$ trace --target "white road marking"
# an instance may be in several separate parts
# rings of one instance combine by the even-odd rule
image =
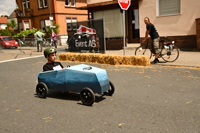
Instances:
[[[21,60],[33,58],[43,57],[43,55],[41,55],[39,56],[27,57],[24,58],[14,59],[2,61],[0,61],[0,63],[3,63],[8,62]]]

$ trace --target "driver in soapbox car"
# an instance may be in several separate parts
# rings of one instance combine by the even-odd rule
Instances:
[[[66,67],[62,69],[62,65],[60,69],[54,68],[54,70],[41,72],[38,75],[38,83],[36,87],[36,91],[38,96],[42,98],[46,98],[48,94],[49,90],[65,91],[70,92],[80,93],[80,98],[83,104],[86,105],[91,105],[93,104],[95,100],[95,95],[93,94],[97,93],[103,95],[107,95],[112,96],[115,90],[114,85],[109,81],[108,76],[106,70],[84,64],[78,64],[80,65],[69,66],[71,67]]]
[[[64,68],[62,64],[59,62],[54,61],[56,60],[56,56],[57,50],[54,48],[48,47],[50,48],[46,48],[44,51],[44,55],[47,60],[47,62],[43,67],[43,71],[56,70],[63,69]]]

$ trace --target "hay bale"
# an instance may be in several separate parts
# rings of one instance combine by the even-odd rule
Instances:
[[[123,65],[132,65],[132,63],[131,56],[125,55],[127,56],[123,56]]]
[[[59,55],[59,60],[62,61],[73,61],[84,62],[97,63],[102,64],[119,65],[133,65],[146,66],[150,65],[150,60],[148,56],[141,56],[143,55],[138,56],[124,55],[126,56],[120,55],[108,55],[104,54],[90,53],[62,53],[60,54]]]
[[[133,65],[137,65],[137,61],[136,56],[131,56],[130,58],[132,66]]]

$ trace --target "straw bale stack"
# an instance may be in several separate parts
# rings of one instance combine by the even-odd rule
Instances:
[[[97,63],[102,64],[119,65],[126,65],[143,66],[149,66],[150,64],[150,60],[148,56],[139,56],[123,55],[109,55],[105,54],[89,53],[62,53],[58,55],[60,61],[69,61],[84,62]]]

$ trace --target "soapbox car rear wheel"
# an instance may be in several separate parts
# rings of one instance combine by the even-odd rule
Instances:
[[[80,94],[80,98],[83,104],[89,106],[90,106],[94,103],[95,99],[95,96],[93,91],[89,88],[85,88],[81,90]]]
[[[115,88],[112,82],[110,81],[109,80],[110,88],[108,91],[104,92],[104,95],[112,96],[115,91]]]
[[[43,82],[39,83],[38,83],[36,87],[36,91],[38,96],[41,98],[46,98],[46,97],[48,93],[48,88],[45,83],[41,83]]]

